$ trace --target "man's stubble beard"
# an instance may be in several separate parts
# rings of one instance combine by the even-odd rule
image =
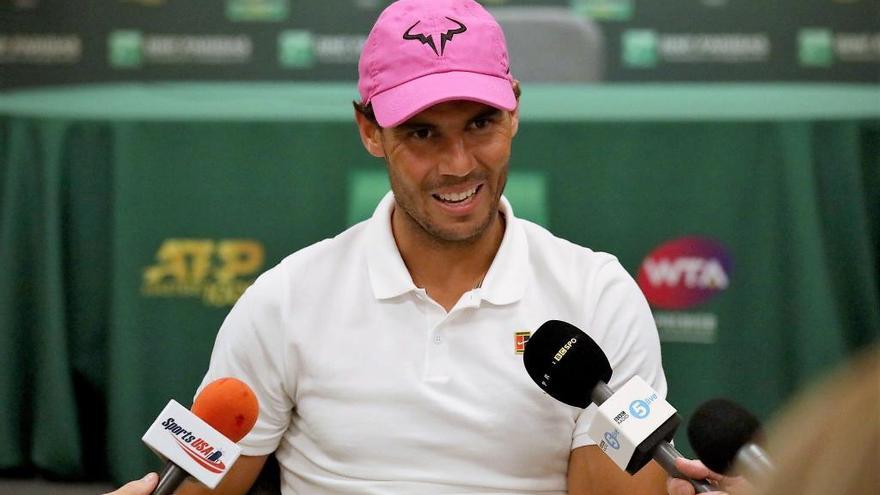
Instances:
[[[500,197],[506,187],[507,175],[507,165],[502,173],[500,189],[491,199],[490,209],[483,221],[470,232],[459,234],[453,231],[448,231],[430,222],[428,215],[420,215],[411,197],[405,194],[397,194],[405,188],[400,187],[396,176],[386,158],[386,164],[389,174],[389,178],[397,206],[406,217],[405,222],[416,227],[429,239],[433,242],[442,245],[466,245],[476,243],[489,229],[499,212]],[[485,181],[483,188],[488,187],[488,181]],[[480,190],[480,194],[488,194],[488,192]],[[453,184],[445,183],[440,186]],[[434,201],[433,197],[429,201]]]

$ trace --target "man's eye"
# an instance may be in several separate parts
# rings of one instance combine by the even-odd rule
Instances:
[[[474,120],[472,124],[476,129],[482,129],[486,128],[492,123],[491,119],[486,118],[482,118],[480,119]]]
[[[422,140],[430,138],[432,134],[431,130],[427,128],[415,129],[411,134],[414,138]]]

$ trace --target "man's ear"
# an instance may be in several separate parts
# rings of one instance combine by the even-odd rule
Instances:
[[[369,119],[361,112],[354,110],[355,117],[361,139],[366,150],[374,157],[380,158],[385,156],[384,146],[381,139],[381,128]]]
[[[517,105],[515,109],[510,112],[511,119],[512,131],[511,137],[513,137],[517,134],[519,121],[520,95],[519,80],[513,80],[512,84],[517,101]]]
[[[514,109],[514,110],[510,112],[511,124],[511,137],[515,137],[517,133],[518,129],[519,119],[519,105]]]

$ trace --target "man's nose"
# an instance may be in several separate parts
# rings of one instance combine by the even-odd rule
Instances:
[[[476,162],[473,156],[470,152],[463,138],[459,137],[455,137],[447,140],[444,147],[439,166],[439,172],[444,175],[462,177],[466,176],[473,171],[476,166]]]

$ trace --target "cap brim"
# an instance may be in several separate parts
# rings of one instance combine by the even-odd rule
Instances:
[[[373,110],[379,125],[383,127],[395,127],[420,112],[439,103],[456,100],[474,101],[508,111],[515,110],[517,103],[510,80],[480,73],[455,71],[426,75],[377,94],[371,100]]]

